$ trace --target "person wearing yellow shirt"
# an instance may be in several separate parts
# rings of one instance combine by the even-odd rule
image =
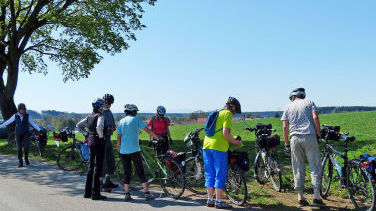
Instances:
[[[207,192],[208,196],[207,205],[209,207],[215,207],[220,209],[227,208],[231,208],[231,205],[227,204],[222,201],[223,193],[226,183],[227,178],[228,156],[227,152],[229,148],[229,142],[230,142],[236,145],[241,145],[240,141],[235,140],[231,134],[232,122],[232,116],[237,113],[241,113],[241,107],[240,103],[237,99],[233,97],[229,97],[227,102],[224,108],[220,110],[216,122],[215,129],[216,133],[212,137],[205,136],[203,147],[203,152],[205,175],[205,185],[207,188]],[[216,200],[213,199],[214,189],[216,192]]]

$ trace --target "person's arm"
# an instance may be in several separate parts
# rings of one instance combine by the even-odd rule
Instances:
[[[320,122],[318,114],[318,112],[314,111],[313,113],[313,117],[314,125],[317,137],[321,137],[320,126]]]
[[[76,130],[81,133],[85,136],[89,135],[88,134],[88,133],[85,129],[85,128],[87,125],[87,118],[82,119],[80,122],[79,121],[76,125]]]
[[[120,152],[121,140],[122,136],[123,135],[119,134],[117,136],[117,146],[118,152]]]
[[[158,136],[147,127],[146,126],[143,130],[156,140],[159,141],[160,140]]]
[[[15,113],[13,116],[4,122],[0,125],[0,128],[3,128],[15,121]]]
[[[41,130],[40,126],[34,122],[34,121],[30,115],[29,116],[28,120],[29,118],[29,122],[32,126],[34,128],[39,131]]]
[[[285,120],[283,120],[283,133],[284,141],[285,145],[289,145],[289,122]]]
[[[230,142],[234,144],[239,146],[240,144],[241,146],[241,142],[237,140],[234,139],[230,132],[230,129],[228,128],[223,128],[223,134],[226,139]]]
[[[98,117],[96,130],[100,139],[102,139],[104,136],[104,119],[103,115],[101,115]]]

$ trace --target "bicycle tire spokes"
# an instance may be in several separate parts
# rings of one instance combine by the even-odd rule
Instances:
[[[244,175],[242,174],[237,170],[229,168],[228,171],[227,182],[225,188],[225,192],[227,196],[231,202],[237,205],[242,205],[246,202],[247,198],[247,188],[245,180]]]
[[[358,164],[352,162],[349,164],[349,168],[347,178],[347,189],[350,197],[356,209],[361,210],[373,210],[375,206],[375,187],[371,177],[367,170],[362,167]]]

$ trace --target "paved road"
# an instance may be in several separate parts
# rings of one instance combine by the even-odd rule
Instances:
[[[80,176],[71,172],[65,172],[57,168],[56,165],[48,164],[35,161],[31,161],[31,165],[23,168],[17,168],[18,161],[15,156],[0,155],[0,210],[24,211],[77,210],[77,211],[88,210],[92,211],[97,210],[156,210],[158,209],[179,211],[184,210],[193,210],[197,211],[206,210],[213,211],[214,209],[203,206],[206,201],[204,198],[199,198],[192,195],[186,191],[185,197],[180,200],[176,200],[166,197],[156,198],[156,200],[148,201],[143,200],[141,191],[133,191],[134,199],[130,202],[123,202],[124,190],[120,188],[111,193],[103,193],[109,198],[104,201],[93,201],[89,199],[83,199],[85,176]],[[151,191],[155,196],[159,196],[160,190],[152,187]],[[244,208],[236,208],[235,210],[251,210]]]

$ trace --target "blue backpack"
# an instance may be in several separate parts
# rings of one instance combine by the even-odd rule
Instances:
[[[222,130],[224,128],[218,129],[220,130],[215,130],[216,122],[220,111],[226,110],[224,109],[221,110],[217,110],[210,112],[208,116],[206,121],[204,130],[205,134],[205,135],[209,137],[214,136],[214,134]]]

